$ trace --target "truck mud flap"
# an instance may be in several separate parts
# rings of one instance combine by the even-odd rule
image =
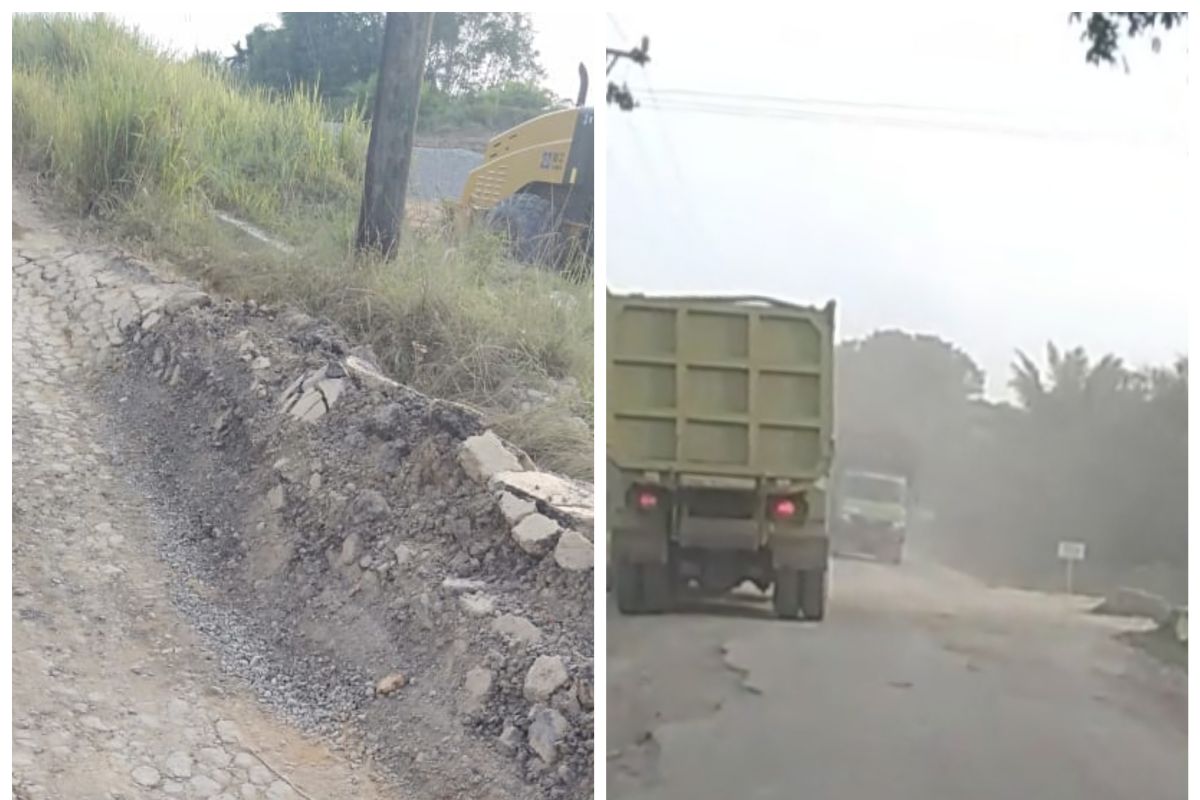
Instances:
[[[822,529],[819,535],[773,536],[771,542],[772,566],[777,569],[792,569],[804,571],[825,568],[829,559],[829,540]]]
[[[669,556],[666,515],[635,514],[623,509],[615,509],[612,514],[612,563],[639,564],[666,564]]]

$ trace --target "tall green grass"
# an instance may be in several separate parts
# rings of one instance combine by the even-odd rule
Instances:
[[[52,175],[84,211],[114,206],[140,190],[154,192],[171,202],[208,202],[267,226],[312,205],[350,202],[357,197],[365,155],[365,124],[349,110],[338,133],[327,129],[323,106],[314,93],[301,91],[273,101],[264,91],[241,88],[201,61],[176,62],[155,51],[150,44],[108,18],[61,15],[16,15],[13,19],[13,79],[14,153],[25,165]]]
[[[166,256],[222,293],[274,303],[286,302],[335,320],[372,348],[395,377],[433,395],[475,404],[540,463],[582,477],[591,476],[592,433],[576,419],[592,420],[592,289],[510,262],[499,243],[483,232],[451,233],[449,226],[408,230],[391,262],[357,256],[351,246],[365,162],[366,125],[352,110],[333,128],[316,93],[301,91],[280,98],[239,86],[202,61],[175,61],[132,32],[104,16],[24,15],[13,16],[13,165],[48,181],[77,212],[101,222],[150,255]],[[266,229],[295,247],[291,254],[274,250],[213,219],[218,208]],[[521,388],[575,384],[534,415],[518,413]]]

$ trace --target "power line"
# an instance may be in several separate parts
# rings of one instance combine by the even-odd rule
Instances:
[[[819,107],[826,107],[872,111],[876,110],[923,114],[957,115],[959,119],[944,122],[949,127],[980,129],[995,129],[1000,132],[1029,132],[1031,128],[980,121],[979,117],[988,117],[1002,124],[1006,115],[1011,119],[1013,114],[1001,110],[974,109],[888,102],[855,101],[809,97],[802,98],[682,89],[657,90],[656,97],[675,103],[698,102],[702,104],[712,103],[735,106],[739,101],[745,109],[763,108],[773,112],[783,108],[805,112],[834,114],[839,113]],[[944,124],[928,117],[892,117],[887,119],[911,120],[934,125]],[[1073,131],[1034,129],[1034,133],[1072,135],[1079,135]],[[964,115],[968,118],[965,123],[962,119]]]
[[[721,100],[760,104],[824,106],[901,111],[961,114],[995,115],[999,112],[978,109],[967,109],[948,107],[898,103],[827,99],[815,97],[791,97],[745,93],[735,93],[685,89],[663,89],[658,91],[658,95],[664,98]]]
[[[672,208],[678,212],[682,212],[684,224],[692,223],[692,229],[698,232],[708,245],[710,250],[720,253],[720,240],[713,238],[696,207],[692,193],[688,191],[683,171],[680,165],[676,151],[662,126],[652,126],[666,155],[674,182],[678,189],[678,195],[684,208],[672,203]],[[622,41],[628,40],[625,30],[612,12],[608,12],[606,16],[610,24]],[[649,165],[655,163],[654,159],[649,157],[643,142],[635,136],[635,144],[639,157]],[[645,77],[647,93],[653,101],[657,97],[650,79],[650,68],[643,64],[642,72]]]
[[[1115,131],[1106,136],[1093,131],[1052,130],[961,120],[935,119],[930,117],[902,116],[873,113],[860,113],[804,108],[800,102],[777,106],[700,100],[687,100],[665,96],[660,91],[643,107],[657,111],[719,115],[748,118],[853,123],[919,129],[938,129],[963,132],[990,133],[1046,139],[1093,141],[1108,138],[1124,138],[1143,139],[1148,137],[1135,134],[1124,135]]]
[[[694,229],[705,242],[709,250],[718,253],[722,252],[720,237],[713,237],[707,225],[705,225],[696,206],[694,194],[688,190],[686,179],[678,157],[677,148],[673,147],[663,125],[652,126],[655,130],[665,153],[668,165],[673,174],[674,180],[680,191],[678,196],[684,207],[684,214],[695,223]],[[658,95],[651,82],[651,70],[647,69],[643,71],[646,83],[646,92],[652,104],[658,103]]]

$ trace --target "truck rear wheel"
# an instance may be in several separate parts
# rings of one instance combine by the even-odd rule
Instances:
[[[640,570],[638,565],[618,562],[613,569],[615,573],[615,588],[618,608],[621,613],[628,614],[635,614],[642,611],[642,595]]]
[[[778,569],[775,575],[773,595],[773,605],[776,616],[782,619],[796,619],[799,615],[801,604],[801,575],[799,571],[794,569]]]
[[[662,613],[670,610],[673,604],[673,588],[671,578],[671,571],[668,564],[642,564],[640,568],[641,577],[642,605],[644,611],[650,613]]]
[[[803,573],[799,582],[800,606],[806,620],[819,621],[824,619],[827,594],[827,571],[823,569],[807,571]]]

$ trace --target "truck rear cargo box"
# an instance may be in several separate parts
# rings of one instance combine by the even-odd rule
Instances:
[[[608,458],[621,470],[681,475],[815,481],[827,473],[833,447],[832,393],[833,303],[817,309],[754,297],[650,297],[608,295],[607,348]]]

